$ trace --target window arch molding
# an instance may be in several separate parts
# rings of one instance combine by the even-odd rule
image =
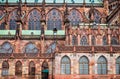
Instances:
[[[76,26],[81,22],[83,21],[83,17],[81,12],[77,9],[76,8],[72,8],[69,12],[69,16],[68,17],[70,21],[70,24]]]
[[[40,23],[41,15],[40,10],[36,8],[32,8],[34,9],[31,9],[27,15],[27,20],[28,26],[27,26],[29,30],[41,30],[41,21]],[[34,26],[34,27],[33,28],[33,26]]]
[[[107,74],[107,70],[108,68],[107,67],[108,63],[106,57],[102,55],[102,56],[99,57],[97,61],[97,73],[102,75]]]
[[[71,62],[70,58],[66,55],[62,57],[61,60],[61,64],[60,62],[61,66],[61,68],[60,71],[61,69],[61,74],[71,74]]]
[[[54,53],[55,49],[56,49],[57,43],[55,42],[53,42],[47,47],[46,52],[47,53]]]
[[[13,53],[14,49],[12,44],[10,42],[7,41],[3,42],[0,46],[1,46],[0,49],[1,52],[0,53]]]
[[[111,45],[119,45],[118,39],[119,41],[118,37],[114,36],[112,36],[111,39]]]
[[[102,15],[98,9],[94,8],[90,8],[88,12],[88,19],[92,19],[90,17],[93,13],[94,15],[94,19],[95,17],[94,22],[96,23],[100,23],[101,21]],[[98,20],[98,18],[99,18],[99,19]]]
[[[89,74],[89,60],[87,56],[81,56],[79,59],[79,73],[82,74]]]
[[[39,48],[37,47],[35,43],[31,42],[27,42],[29,43],[25,44],[25,48],[24,46],[23,51],[25,53],[38,53],[39,52]]]
[[[3,61],[2,64],[2,73],[1,71],[2,76],[6,76],[9,75],[9,65],[8,61]]]
[[[80,39],[80,45],[83,46],[89,45],[88,42],[88,37],[86,35],[82,35]]]
[[[14,9],[10,12],[8,19],[9,23],[9,29],[11,30],[15,30],[17,26],[17,24],[15,20],[17,19],[16,15],[18,14],[16,14],[17,8],[16,8]]]
[[[62,17],[63,17],[62,13],[59,9],[53,8],[49,10],[46,15],[47,26],[47,30],[53,30],[53,28],[57,28],[59,30],[63,29],[62,28]]]

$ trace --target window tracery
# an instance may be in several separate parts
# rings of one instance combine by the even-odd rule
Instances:
[[[98,74],[107,74],[107,61],[105,57],[103,56],[102,56],[98,59],[97,64],[97,68]]]
[[[71,64],[70,63],[70,59],[66,56],[64,56],[61,60],[61,74],[70,74],[70,68]]]
[[[79,25],[80,21],[81,23],[81,14],[76,10],[74,9],[70,11],[69,17],[70,23],[72,26],[76,26]]]
[[[89,74],[89,62],[87,57],[83,56],[82,56],[79,61],[79,67],[80,69],[79,70],[80,74]]]
[[[38,53],[39,51],[37,47],[32,43],[28,43],[30,44],[27,44],[25,48],[25,52],[23,53]]]
[[[56,29],[61,30],[62,23],[61,16],[60,12],[58,10],[54,9],[50,11],[47,16],[48,17],[47,22],[47,29],[49,30],[53,30],[53,28],[58,28]]]
[[[12,53],[13,51],[12,45],[8,42],[6,42],[2,44],[0,48],[0,53]]]
[[[36,9],[32,10],[29,14],[29,18],[28,27],[29,30],[41,30],[40,18],[41,18],[40,12],[37,10]]]
[[[15,20],[16,20],[17,13],[15,12],[18,10],[14,10],[11,14],[10,16],[9,27],[10,25],[10,30],[15,30],[17,26],[17,24]]]

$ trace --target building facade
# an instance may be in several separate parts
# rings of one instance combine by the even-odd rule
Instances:
[[[112,1],[114,0],[80,0],[82,1],[76,0],[70,0],[66,2],[65,0],[59,2],[55,1],[55,0],[51,2],[46,0],[34,0],[36,1],[22,0],[17,1],[13,0],[2,0],[0,3],[0,78],[15,79],[45,79],[120,79],[120,1],[118,0]]]

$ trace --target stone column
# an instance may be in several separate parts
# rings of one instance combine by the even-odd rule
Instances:
[[[15,76],[15,59],[9,59],[9,75],[13,76],[14,74]]]
[[[23,59],[22,68],[22,76],[25,77],[28,75],[29,67],[28,66],[27,59]]]

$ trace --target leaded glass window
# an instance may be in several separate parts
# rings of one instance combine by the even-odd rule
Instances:
[[[101,21],[101,17],[99,12],[97,11],[95,11],[94,20],[95,18],[94,22],[95,20],[95,23],[100,23]]]
[[[69,18],[70,22],[72,26],[76,26],[80,24],[79,23],[81,22],[81,16],[80,12],[74,9],[70,11]]]
[[[119,56],[116,60],[116,74],[120,74],[120,58]]]
[[[72,37],[72,45],[76,45],[77,43],[77,38],[74,34]]]
[[[37,47],[34,45],[36,44],[30,43],[26,45],[25,49],[25,53],[38,53],[39,51]]]
[[[10,30],[15,30],[17,25],[16,20],[17,13],[15,12],[18,10],[14,10],[11,14],[10,16],[10,20],[9,24],[10,26]]]
[[[92,44],[92,45],[96,45],[96,41],[95,36],[92,36],[91,40]]]
[[[40,30],[41,28],[40,20],[41,16],[39,15],[41,15],[39,11],[36,9],[32,10],[29,14],[29,18],[28,27],[29,30]]]
[[[61,60],[61,74],[70,74],[71,73],[70,69],[71,71],[70,66],[71,68],[70,60],[67,56],[64,56]]]
[[[118,45],[118,38],[114,36],[111,38],[111,45]]]
[[[7,61],[4,61],[2,64],[2,76],[8,76],[9,74],[9,65]]]
[[[47,16],[48,17],[47,20],[47,29],[49,30],[53,30],[53,28],[58,28],[56,29],[61,30],[62,23],[61,16],[60,12],[58,10],[54,9],[50,11]]]
[[[105,57],[103,56],[102,56],[98,59],[97,64],[97,70],[98,74],[107,74],[107,61]]]
[[[88,42],[86,36],[83,36],[80,41],[80,45],[83,46],[89,45],[88,44]]]
[[[89,62],[87,57],[83,56],[82,56],[79,61],[79,70],[80,74],[89,74]]]
[[[107,40],[106,36],[103,36],[103,45],[107,45]]]
[[[52,43],[48,48],[46,52],[47,53],[54,53],[56,48],[56,43]]]
[[[5,28],[5,22],[3,22],[2,24],[1,22],[0,29],[0,30],[4,30]]]
[[[12,45],[8,42],[3,43],[0,47],[0,53],[12,53],[13,51]]]

